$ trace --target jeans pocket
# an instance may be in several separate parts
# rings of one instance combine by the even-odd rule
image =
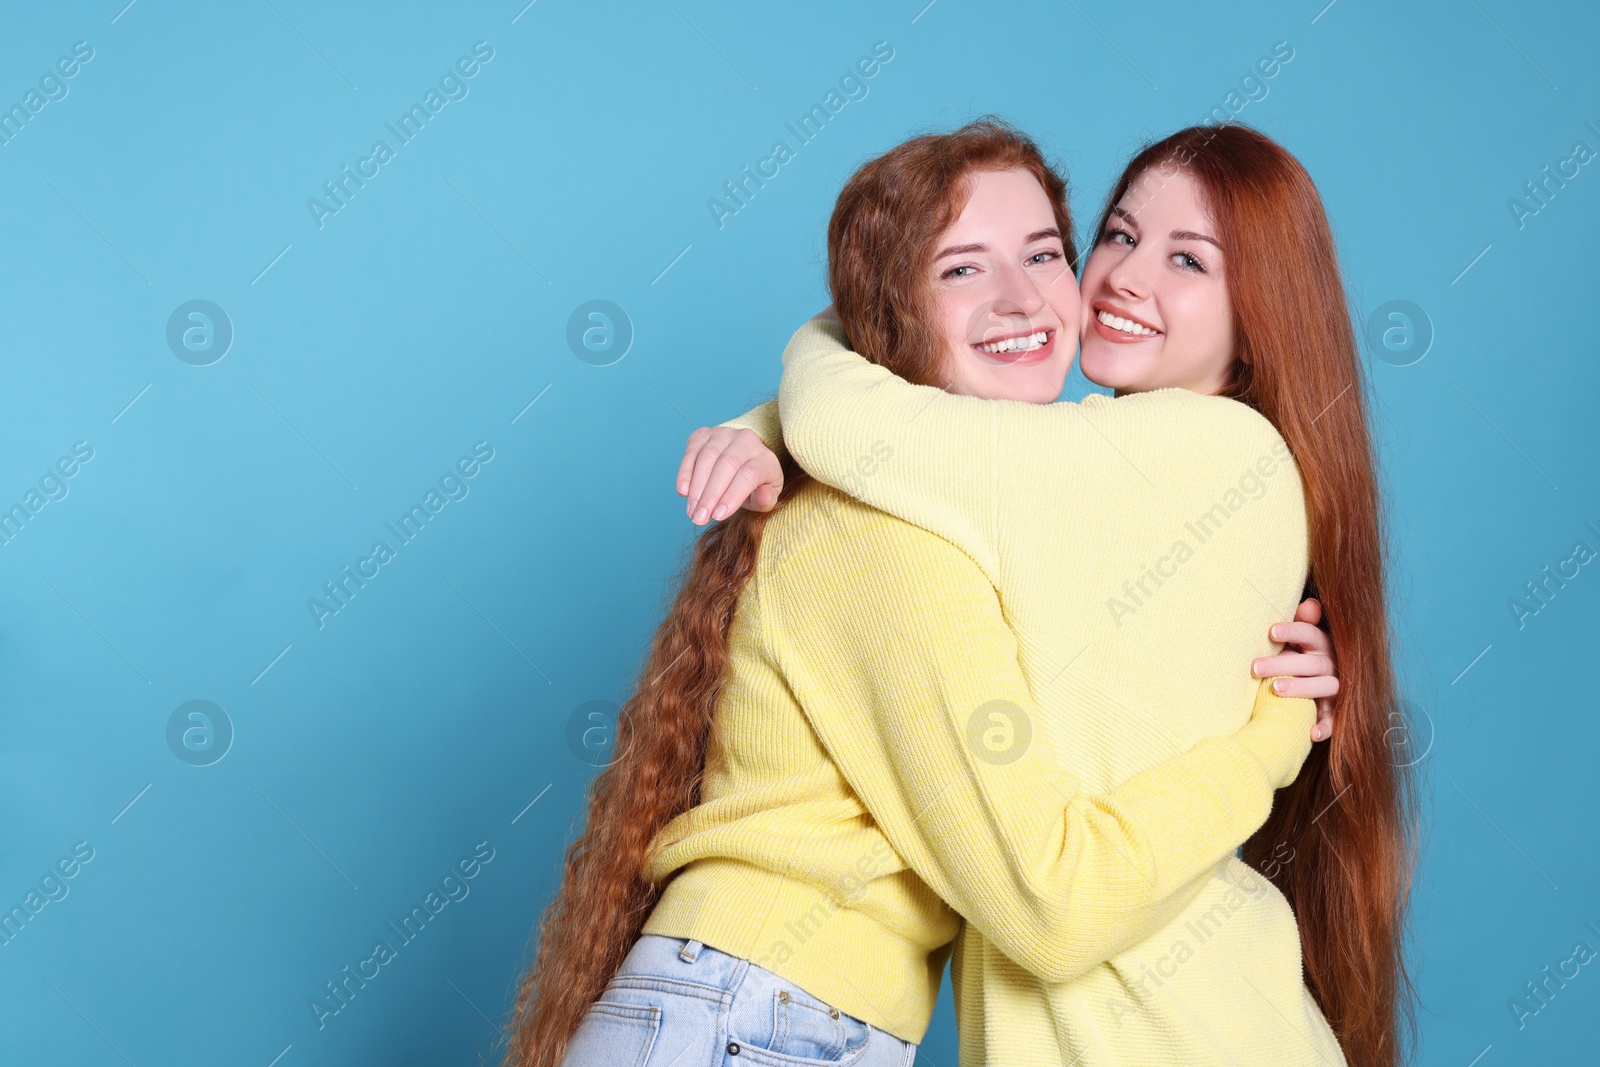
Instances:
[[[777,1043],[775,1050],[786,1055],[832,1063],[846,1062],[855,1058],[858,1049],[864,1046],[870,1035],[870,1025],[852,1016],[792,1000],[785,1002],[781,1000],[775,1004]]]
[[[644,1067],[651,1053],[661,1025],[661,1008],[611,1002],[601,999],[589,1007],[568,1046],[561,1067]]]
[[[730,1023],[730,1042],[740,1045],[740,1055],[749,1061],[781,1067],[837,1067],[853,1063],[864,1056],[872,1028],[865,1022],[831,1008],[803,994],[792,994],[787,990],[770,991],[770,1008],[763,1004],[758,1023],[750,1012],[736,1005]]]

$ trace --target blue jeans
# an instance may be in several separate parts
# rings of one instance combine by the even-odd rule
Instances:
[[[648,934],[640,937],[596,1002],[587,1011],[568,1048],[563,1067],[911,1067],[918,1047],[834,1008],[764,968],[696,941]]]

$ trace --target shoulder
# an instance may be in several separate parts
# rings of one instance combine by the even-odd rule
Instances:
[[[845,556],[873,561],[910,550],[933,555],[952,553],[965,557],[963,552],[945,538],[870,505],[813,477],[767,523],[761,540],[762,559],[782,549],[785,556]]]
[[[856,669],[873,662],[892,670],[913,670],[912,658],[937,663],[946,658],[939,650],[960,649],[963,655],[985,637],[1004,640],[1005,623],[997,592],[977,563],[955,544],[923,528],[873,508],[820,482],[803,487],[766,523],[750,588],[764,639],[782,670],[799,670],[792,657],[802,657],[812,666],[830,656]]]
[[[875,508],[812,478],[767,522],[759,549],[755,573],[763,588],[763,597],[793,593],[812,599],[825,595],[845,600],[882,595],[902,595],[893,591],[933,584],[948,587],[969,582],[989,584],[978,564],[956,544],[922,527]]]
[[[1235,458],[1252,460],[1265,454],[1293,464],[1288,446],[1278,429],[1264,414],[1247,404],[1233,398],[1198,393],[1179,388],[1164,388],[1115,398],[1099,397],[1099,402],[1144,421],[1160,424],[1183,435],[1193,447],[1214,450]]]
[[[1114,396],[1091,392],[1077,402],[1063,402],[1048,406],[1065,411],[1076,411],[1097,425],[1115,424],[1153,428],[1165,435],[1194,432],[1212,428],[1237,430],[1257,423],[1270,429],[1270,423],[1247,405],[1232,399],[1204,394],[1177,387],[1166,388]]]
[[[1098,409],[1161,414],[1202,421],[1257,421],[1268,426],[1270,422],[1256,410],[1243,402],[1228,397],[1199,393],[1179,387],[1164,388],[1112,397],[1101,394],[1089,394],[1080,403]]]
[[[1145,468],[1159,488],[1153,491],[1170,506],[1180,502],[1190,513],[1232,517],[1229,522],[1258,543],[1289,551],[1305,543],[1308,519],[1304,484],[1296,460],[1281,433],[1263,413],[1238,400],[1177,389],[1163,389],[1102,401],[1106,405],[1139,414],[1120,430],[1138,429],[1139,433],[1125,435],[1140,444],[1128,446],[1130,451],[1150,460]]]

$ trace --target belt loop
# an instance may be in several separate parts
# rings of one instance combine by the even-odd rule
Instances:
[[[695,962],[703,945],[702,941],[690,939],[680,949],[679,956],[686,962],[692,963]]]

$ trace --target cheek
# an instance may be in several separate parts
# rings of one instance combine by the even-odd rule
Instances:
[[[975,357],[968,346],[966,333],[972,313],[970,295],[967,291],[947,292],[936,295],[936,314],[938,327],[943,343],[943,358],[940,362],[939,375],[942,381],[960,377],[966,373],[964,366]]]
[[[937,318],[940,331],[946,342],[947,348],[958,349],[965,346],[966,331],[972,312],[970,300],[966,292],[944,292],[937,296]]]
[[[1231,309],[1225,297],[1216,290],[1209,287],[1184,287],[1184,291],[1170,291],[1162,306],[1162,314],[1168,329],[1168,340],[1175,343],[1168,348],[1179,348],[1182,354],[1181,362],[1197,375],[1210,376],[1225,368],[1233,356]]]
[[[1050,286],[1047,291],[1049,303],[1061,322],[1063,331],[1070,336],[1076,336],[1079,331],[1081,317],[1084,313],[1082,306],[1082,296],[1076,279],[1070,270],[1064,270],[1061,277]]]
[[[1103,284],[1111,266],[1104,251],[1097,248],[1089,257],[1085,264],[1081,285],[1081,299],[1086,302]]]
[[[1225,296],[1216,292],[1206,294],[1208,298],[1197,316],[1203,323],[1204,334],[1201,347],[1213,369],[1222,369],[1232,361],[1234,348],[1232,310]]]
[[[940,322],[948,332],[959,332],[962,323],[969,317],[971,301],[967,292],[954,291],[943,294],[940,299]]]

